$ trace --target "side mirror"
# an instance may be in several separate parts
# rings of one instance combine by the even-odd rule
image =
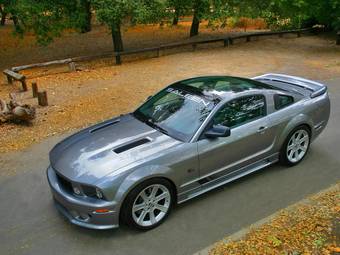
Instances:
[[[204,133],[205,137],[210,138],[226,137],[230,136],[231,133],[230,128],[222,125],[213,125],[213,127],[208,130]]]

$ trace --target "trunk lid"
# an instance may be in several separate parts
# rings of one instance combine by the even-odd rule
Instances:
[[[323,94],[327,92],[327,87],[323,84],[310,80],[295,76],[291,76],[282,74],[268,73],[270,74],[266,74],[259,76],[255,77],[252,79],[271,85],[280,89],[287,90],[292,92],[296,92],[312,98],[316,97]]]

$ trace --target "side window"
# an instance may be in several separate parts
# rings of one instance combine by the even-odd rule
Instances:
[[[231,128],[237,126],[241,125],[266,115],[266,108],[265,97],[262,95],[255,95],[243,97],[233,100],[229,102],[218,111],[213,118],[213,124],[215,125],[220,124]]]
[[[275,109],[278,110],[283,108],[293,103],[294,102],[294,98],[290,96],[285,95],[281,95],[278,94],[274,95],[274,99]]]

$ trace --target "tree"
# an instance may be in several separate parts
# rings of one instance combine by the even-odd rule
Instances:
[[[0,4],[6,7],[6,10],[11,16],[15,25],[15,30],[17,34],[22,35],[29,31],[33,31],[36,36],[37,44],[45,45],[51,42],[56,37],[60,36],[62,32],[67,28],[72,28],[85,33],[91,29],[91,0],[39,0],[41,1],[33,0],[0,0]]]
[[[6,21],[7,13],[5,9],[5,6],[1,5],[0,6],[0,13],[1,17],[0,24],[2,26],[4,26]]]
[[[306,24],[312,25],[316,23],[324,25],[328,29],[334,29],[332,30],[340,29],[340,0],[321,0],[323,1],[315,0],[266,0],[262,1],[258,0],[253,1],[257,3],[261,2],[266,3],[267,7],[263,9],[262,14],[265,14],[265,16],[270,23],[274,16],[278,20],[282,20],[286,19],[288,23],[283,25],[283,27],[299,28],[303,26],[304,22]]]
[[[313,18],[320,24],[321,24],[325,25],[327,29],[334,30],[340,30],[340,1],[338,0],[325,0],[321,1],[315,0],[306,0],[307,4],[308,2],[308,6],[306,9],[307,14],[309,18]]]
[[[7,16],[10,15],[10,17],[13,21],[16,27],[18,25],[18,21],[15,12],[15,5],[16,1],[6,0],[0,0],[0,12],[1,16],[0,25],[4,26],[6,21]]]
[[[112,35],[112,39],[115,52],[123,51],[124,49],[122,37],[121,30],[122,25],[127,24],[131,24],[133,25],[138,23],[143,24],[151,23],[155,23],[159,21],[164,17],[165,11],[163,1],[151,0],[93,0],[94,8],[98,19],[109,27]]]
[[[210,1],[208,0],[195,0],[193,1],[192,2],[193,15],[192,24],[190,30],[190,37],[192,37],[198,35],[199,28],[200,22],[204,17],[209,16],[210,8]]]

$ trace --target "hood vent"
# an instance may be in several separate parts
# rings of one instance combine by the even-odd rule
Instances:
[[[124,145],[113,150],[114,152],[118,154],[131,149],[136,147],[142,145],[151,141],[149,138],[145,138],[135,141],[132,142]]]
[[[90,133],[94,133],[100,130],[115,124],[119,122],[120,120],[118,119],[116,120],[114,120],[106,123],[100,126],[94,128],[89,131]]]

